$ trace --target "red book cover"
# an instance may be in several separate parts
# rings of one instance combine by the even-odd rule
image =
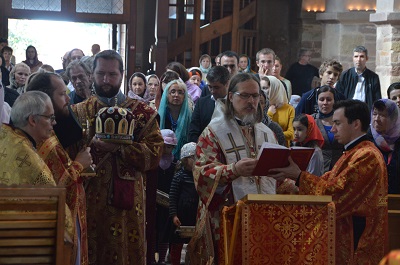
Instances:
[[[291,156],[294,161],[299,167],[304,172],[307,168],[310,160],[314,152],[314,148],[302,147],[293,147],[289,148],[279,145],[265,142],[260,149],[258,155],[258,162],[253,172],[253,176],[266,176],[269,170],[275,168],[281,168],[285,167],[289,165],[288,157]]]

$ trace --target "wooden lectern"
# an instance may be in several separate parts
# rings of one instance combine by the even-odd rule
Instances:
[[[220,264],[335,264],[335,207],[330,196],[290,195],[249,194],[233,206],[224,208],[222,212],[222,228],[221,243],[223,242],[222,252],[220,256]]]

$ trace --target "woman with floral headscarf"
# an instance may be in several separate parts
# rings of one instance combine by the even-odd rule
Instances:
[[[172,152],[176,159],[180,159],[180,151],[183,145],[187,143],[187,138],[189,126],[191,119],[192,112],[189,106],[188,99],[189,97],[185,83],[179,80],[174,80],[169,82],[166,86],[162,95],[158,112],[160,116],[160,129],[170,129],[175,132],[178,141],[175,147]]]
[[[374,102],[371,112],[371,122],[370,129],[375,144],[379,149],[383,155],[387,166],[388,178],[388,194],[400,194],[400,124],[399,109],[394,101],[387,99],[380,99]]]

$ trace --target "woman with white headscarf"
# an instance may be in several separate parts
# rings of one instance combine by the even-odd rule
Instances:
[[[288,104],[288,100],[284,86],[280,80],[273,76],[267,76],[270,81],[270,85],[268,94],[270,106],[268,110],[268,115],[271,119],[279,124],[283,130],[286,142],[286,146],[289,147],[290,143],[294,136],[293,121],[295,114],[295,110],[292,106]]]

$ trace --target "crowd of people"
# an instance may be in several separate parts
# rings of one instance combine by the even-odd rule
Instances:
[[[113,50],[100,51],[99,45],[92,45],[93,56],[87,56],[79,49],[68,50],[63,57],[63,69],[57,70],[39,61],[37,49],[31,45],[26,48],[26,60],[15,65],[12,61],[12,48],[1,38],[0,116],[2,124],[0,136],[2,184],[63,185],[67,190],[68,226],[69,236],[74,245],[73,264],[146,264],[146,250],[158,252],[157,259],[165,261],[168,248],[171,264],[180,264],[183,244],[188,243],[190,264],[213,264],[222,258],[219,252],[221,212],[223,206],[230,205],[250,193],[331,195],[336,205],[336,260],[338,264],[378,263],[387,251],[387,193],[400,194],[400,83],[394,83],[387,89],[387,99],[382,99],[379,76],[366,67],[368,52],[364,46],[356,46],[352,55],[354,67],[344,71],[341,63],[334,59],[326,59],[318,69],[310,64],[311,50],[300,49],[297,62],[290,66],[285,76],[281,76],[282,62],[272,49],[264,48],[257,52],[255,60],[258,69],[254,72],[249,56],[226,51],[216,56],[214,66],[210,55],[205,54],[200,57],[198,66],[186,67],[178,62],[170,62],[161,76],[137,72],[128,78],[127,93],[121,86],[124,74],[122,57]],[[289,158],[289,167],[270,170],[263,176],[253,176],[259,150],[264,141],[285,146],[303,146],[315,149],[307,170],[303,171]],[[112,113],[115,107],[126,109],[133,116],[132,140],[128,143],[108,142],[97,137],[100,113]],[[198,243],[179,236],[180,226],[195,226]],[[151,224],[150,215],[155,217],[155,233],[146,233],[146,224]],[[30,162],[18,167],[12,161],[23,156]],[[156,203],[160,194],[166,194],[169,206]],[[200,244],[203,250],[200,256],[191,254]]]

